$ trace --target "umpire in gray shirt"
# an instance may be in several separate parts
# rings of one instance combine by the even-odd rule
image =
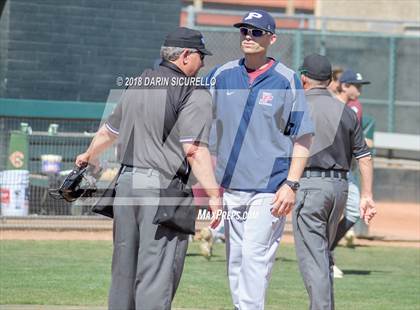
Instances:
[[[373,167],[370,151],[366,144],[355,112],[334,98],[326,88],[331,80],[331,64],[325,56],[314,54],[306,57],[300,69],[302,82],[312,119],[315,125],[315,135],[310,151],[310,156],[300,182],[300,187],[297,194],[297,203],[293,215],[293,226],[296,252],[300,269],[310,300],[310,310],[329,310],[334,309],[333,279],[332,265],[333,261],[329,248],[335,237],[337,226],[346,204],[348,189],[347,176],[353,156],[359,161],[361,176],[361,217],[368,223],[376,213],[372,192]]]
[[[187,248],[188,235],[163,225],[154,225],[153,220],[159,206],[162,205],[161,188],[165,188],[173,178],[185,180],[191,170],[202,185],[210,199],[209,203],[213,212],[221,211],[221,202],[211,163],[211,158],[207,147],[212,118],[211,97],[207,90],[195,88],[194,77],[203,65],[204,56],[211,54],[205,47],[201,33],[187,28],[178,28],[167,36],[161,50],[162,61],[156,70],[145,70],[140,77],[136,86],[126,90],[117,106],[95,136],[87,151],[77,157],[76,162],[78,166],[93,162],[106,149],[116,142],[118,146],[118,159],[122,165],[115,187],[115,197],[113,207],[114,228],[114,245],[112,263],[112,278],[109,296],[109,310],[167,310],[171,308],[171,304],[181,277]],[[214,217],[211,223],[212,229],[218,225],[220,218]]]

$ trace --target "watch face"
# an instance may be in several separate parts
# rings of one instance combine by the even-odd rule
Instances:
[[[290,186],[292,190],[298,190],[300,186],[301,185],[297,182],[289,181],[287,179],[286,183]]]

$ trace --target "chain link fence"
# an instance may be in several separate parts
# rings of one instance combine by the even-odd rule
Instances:
[[[18,229],[22,228],[31,229],[110,229],[109,225],[104,223],[105,218],[91,214],[90,207],[51,198],[48,192],[49,189],[59,187],[68,173],[73,168],[75,157],[86,150],[94,134],[100,125],[100,119],[67,119],[37,118],[27,117],[23,118],[0,116],[0,169],[1,211],[0,229]],[[115,161],[113,150],[109,150],[104,157],[105,168],[114,169]]]
[[[361,99],[365,113],[373,117],[376,121],[376,130],[409,134],[420,134],[420,129],[418,125],[420,121],[420,91],[418,85],[420,85],[420,38],[416,37],[361,33],[300,31],[291,30],[278,32],[278,38],[275,44],[269,49],[269,55],[282,62],[293,70],[297,70],[306,55],[313,53],[319,53],[327,56],[333,65],[352,69],[363,74],[372,84],[364,87]],[[223,29],[219,28],[197,27],[203,33],[208,49],[212,51],[214,55],[206,58],[202,74],[206,74],[215,66],[242,57],[238,31],[229,28]]]
[[[361,73],[373,83],[365,87],[361,99],[364,106],[364,113],[373,117],[376,121],[376,130],[420,135],[420,110],[419,97],[420,73],[420,41],[418,37],[398,36],[360,33],[339,33],[289,30],[279,32],[277,42],[270,48],[270,55],[296,71],[304,56],[316,52],[328,56],[333,65],[352,69]],[[103,225],[104,217],[93,215],[87,207],[82,208],[76,204],[53,200],[48,196],[47,189],[59,185],[63,178],[60,174],[44,172],[41,155],[61,155],[61,171],[71,169],[76,155],[84,151],[90,142],[92,135],[99,127],[102,115],[99,114],[91,119],[79,119],[28,117],[0,116],[0,173],[9,170],[7,164],[10,160],[13,133],[22,132],[22,123],[26,123],[32,133],[27,135],[27,155],[29,160],[26,168],[29,172],[25,194],[28,209],[24,217],[1,217],[0,228],[4,229],[17,227],[34,228],[44,227],[51,228],[74,229],[79,225],[83,228],[101,229],[105,227],[110,228],[109,224]],[[209,28],[198,28],[204,35],[208,48],[215,55],[206,58],[201,74],[205,75],[215,66],[242,57],[238,32],[233,29]],[[10,186],[3,181],[0,186],[2,191],[2,206],[10,200]],[[112,169],[116,161],[112,149],[106,158]],[[51,131],[51,124],[59,125],[57,133]],[[52,220],[48,226],[46,220]]]

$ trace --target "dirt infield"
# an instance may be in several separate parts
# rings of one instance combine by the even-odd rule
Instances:
[[[403,240],[420,241],[420,204],[394,203],[378,203],[377,210],[378,208],[378,215],[374,220],[370,228],[370,233],[374,236],[384,237],[389,240]]]
[[[420,248],[420,204],[394,203],[377,203],[378,215],[373,221],[369,228],[369,234],[372,240],[362,239],[357,239],[355,244],[367,245],[398,246],[403,246]],[[3,227],[0,231],[0,240],[112,240],[112,232],[110,223],[106,223],[108,229],[92,231],[86,230],[74,230],[70,229],[52,230],[32,229],[19,230]],[[290,220],[286,228],[286,233],[282,241],[288,243],[294,242],[291,234]],[[201,222],[200,226],[204,225]]]

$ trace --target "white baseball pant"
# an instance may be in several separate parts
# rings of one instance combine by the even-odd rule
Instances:
[[[227,263],[228,275],[232,299],[236,310],[264,310],[265,295],[267,290],[276,253],[285,226],[285,217],[277,218],[272,215],[270,210],[272,207],[271,203],[275,194],[267,193],[261,193],[226,190],[223,197],[224,202]]]

